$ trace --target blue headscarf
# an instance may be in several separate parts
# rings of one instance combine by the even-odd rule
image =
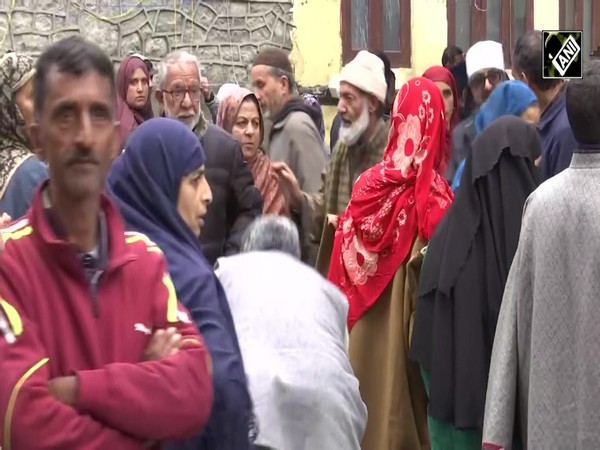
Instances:
[[[475,118],[475,127],[477,135],[496,119],[502,116],[509,115],[519,116],[528,108],[533,104],[537,102],[537,98],[534,93],[525,83],[515,80],[510,80],[501,83],[495,87],[488,98],[482,105]]]
[[[477,135],[486,128],[494,121],[500,117],[508,115],[520,116],[528,108],[538,101],[534,93],[525,83],[515,80],[510,80],[500,83],[495,87],[486,101],[481,106],[474,120],[474,124]],[[459,186],[466,160],[462,160],[458,168],[451,184],[452,190],[456,190]]]
[[[143,233],[159,246],[164,254],[180,301],[187,308],[200,331],[212,356],[213,368],[214,399],[213,410],[207,424],[198,437],[188,442],[172,443],[171,448],[217,449],[229,450],[248,449],[250,445],[248,440],[252,407],[237,337],[225,293],[202,252],[200,242],[178,213],[176,205],[182,178],[201,167],[205,161],[204,151],[196,135],[183,124],[173,119],[158,118],[145,121],[130,136],[123,154],[115,161],[108,178],[108,190],[119,208],[129,230]]]

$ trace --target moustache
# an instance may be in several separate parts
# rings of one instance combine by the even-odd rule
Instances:
[[[67,162],[67,166],[75,165],[76,164],[93,164],[98,165],[99,161],[91,155],[89,154],[81,154],[81,152],[79,152],[68,158]]]

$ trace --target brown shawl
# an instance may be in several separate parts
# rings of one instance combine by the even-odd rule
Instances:
[[[260,148],[254,157],[246,160],[254,177],[255,185],[261,193],[264,200],[263,213],[268,214],[274,214],[287,216],[291,215],[289,203],[285,196],[277,178],[271,172],[271,163],[269,159]],[[231,133],[237,117],[241,104],[247,99],[254,101],[259,112],[261,128],[261,137],[260,142],[262,142],[264,134],[264,124],[262,115],[259,104],[254,94],[250,91],[240,87],[232,92],[220,102],[217,117],[217,124],[227,132]]]

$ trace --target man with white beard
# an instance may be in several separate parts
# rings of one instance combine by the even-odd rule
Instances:
[[[244,160],[240,145],[233,137],[219,127],[207,122],[202,113],[201,106],[202,91],[200,65],[196,57],[186,51],[178,51],[168,55],[159,65],[155,81],[156,87],[156,97],[161,106],[165,116],[176,119],[188,126],[198,136],[206,154],[206,177],[211,188],[213,196],[213,202],[204,219],[205,223],[201,239],[203,246],[203,252],[209,263],[214,264],[217,258],[234,254],[239,252],[242,236],[245,229],[255,218],[262,214],[263,198],[255,186],[251,171]]]
[[[322,188],[318,194],[302,192],[292,171],[283,163],[273,162],[273,166],[288,194],[294,209],[310,216],[311,226],[311,242],[308,261],[315,262],[326,216],[330,215],[337,216],[345,210],[350,199],[353,185],[360,174],[370,167],[380,162],[387,142],[389,126],[383,119],[384,106],[388,89],[384,73],[384,65],[381,59],[375,55],[366,51],[360,51],[355,58],[342,69],[340,80],[340,97],[337,108],[342,120],[338,142],[323,176]]]

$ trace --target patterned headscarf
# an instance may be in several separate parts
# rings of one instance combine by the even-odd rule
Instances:
[[[258,102],[254,94],[249,90],[239,86],[234,87],[236,88],[230,88],[225,96],[220,101],[217,115],[216,124],[229,133],[231,133],[237,118],[238,113],[243,102],[247,99],[251,99],[258,104]],[[264,127],[262,113],[259,107],[261,133],[260,142],[262,142],[264,135]]]
[[[0,99],[0,197],[1,199],[11,178],[21,163],[32,156],[27,139],[25,121],[16,103],[16,94],[33,76],[35,72],[33,60],[29,57],[11,52],[4,55],[0,60],[0,84],[1,88]]]
[[[270,169],[271,163],[269,159],[260,148],[252,159],[246,159],[246,163],[249,165],[255,181],[255,185],[261,193],[264,199],[263,208],[263,213],[290,216],[290,206],[288,201],[282,190],[278,180],[272,173]],[[253,93],[246,88],[238,87],[235,89],[231,89],[219,104],[216,124],[231,134],[241,106],[245,100],[250,99],[255,103],[259,112],[261,132],[259,143],[263,141],[264,133],[264,124],[262,115],[258,101]]]
[[[305,93],[300,97],[305,105],[313,109],[317,113],[315,114],[316,118],[314,120],[316,125],[323,140],[325,139],[325,130],[323,114],[321,106],[316,96],[312,94]]]
[[[355,183],[348,207],[339,218],[333,248],[328,278],[346,294],[350,304],[348,320],[349,329],[375,303],[409,254],[416,235],[423,240],[428,240],[453,199],[452,191],[439,172],[443,158],[446,127],[444,102],[441,93],[434,83],[426,78],[418,77],[410,80],[402,86],[393,106],[388,144],[384,152],[383,161],[364,172]]]

